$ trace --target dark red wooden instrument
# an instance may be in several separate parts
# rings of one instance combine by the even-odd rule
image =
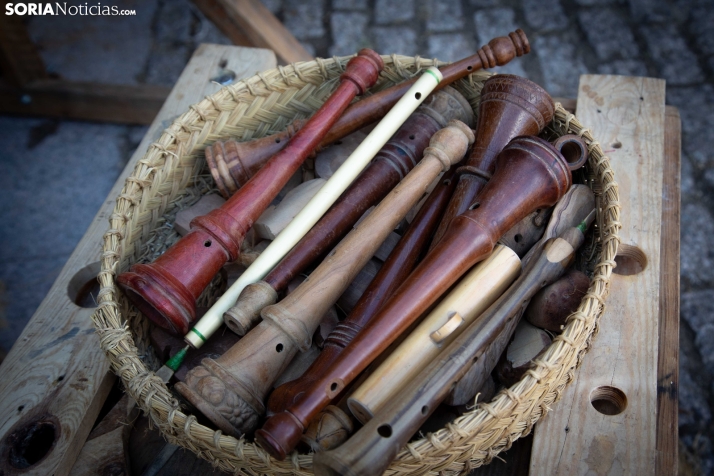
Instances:
[[[366,290],[351,313],[344,321],[340,322],[327,339],[320,355],[299,379],[283,384],[272,392],[268,401],[267,412],[269,416],[282,411],[289,407],[302,392],[310,388],[313,384],[329,367],[334,360],[371,318],[412,271],[424,254],[444,210],[456,185],[453,179],[455,170],[453,167],[443,176],[441,181],[432,192],[405,233]],[[337,396],[333,401],[341,397]]]
[[[492,251],[499,237],[534,210],[555,204],[571,186],[572,179],[568,164],[559,151],[547,142],[536,137],[517,137],[499,154],[494,176],[482,190],[476,202],[465,212],[453,220],[444,236],[386,303],[310,388],[285,410],[271,417],[260,431],[260,441],[278,438],[272,446],[280,449],[279,441],[285,441],[285,449],[294,447],[307,424],[335,397],[335,390],[344,388],[401,334],[469,269]],[[280,456],[279,450],[273,456]]]
[[[537,135],[552,119],[554,112],[554,102],[545,90],[531,81],[515,75],[496,75],[486,81],[482,90],[476,134],[476,142],[465,164],[456,171],[459,175],[457,187],[436,233],[431,248],[435,247],[445,232],[451,220],[467,210],[493,173],[495,165],[495,158],[514,137],[525,135]]]
[[[363,49],[348,64],[337,89],[301,130],[290,141],[287,147],[268,161],[264,167],[221,207],[192,221],[190,232],[151,264],[138,264],[118,277],[119,284],[142,313],[151,319],[158,325],[183,336],[196,318],[195,301],[223,265],[238,258],[242,241],[247,231],[336,121],[356,94],[362,94],[375,83],[384,65],[380,56],[372,50]]]
[[[206,149],[206,157],[213,176],[221,193],[227,198],[239,188],[273,155],[280,151],[304,124],[304,120],[296,120],[285,130],[267,137],[244,142],[227,141]],[[440,68],[443,76],[437,90],[442,88],[480,69],[505,65],[515,57],[519,57],[530,52],[530,46],[527,37],[520,28],[505,37],[496,37],[471,56]],[[351,105],[323,139],[317,149],[324,147],[369,124],[383,117],[416,80],[416,78],[398,84],[363,99]]]
[[[379,202],[419,161],[433,134],[453,119],[458,119],[471,127],[473,120],[473,111],[464,97],[453,88],[445,88],[429,97],[407,120],[380,151],[370,164],[320,220],[262,281],[247,286],[240,296],[236,305],[225,313],[224,318],[226,325],[241,336],[260,321],[260,310],[276,302],[277,294],[297,275],[326,254],[351,230],[355,222],[372,206]]]

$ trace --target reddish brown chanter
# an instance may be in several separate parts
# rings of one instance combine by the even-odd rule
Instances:
[[[400,240],[365,291],[348,317],[337,325],[327,338],[324,348],[318,357],[300,378],[281,385],[272,392],[268,401],[267,410],[268,416],[283,411],[293,403],[300,393],[310,388],[330,366],[333,361],[377,312],[399,286],[410,274],[424,254],[455,187],[454,175],[455,169],[451,168],[443,177],[419,211],[409,228]]]
[[[291,140],[287,147],[270,159],[263,168],[221,207],[192,221],[190,232],[151,264],[138,264],[118,277],[119,284],[142,313],[164,328],[181,335],[186,334],[195,318],[195,300],[225,263],[237,259],[242,241],[247,231],[318,144],[324,135],[334,124],[355,96],[363,93],[375,83],[384,64],[380,56],[372,50],[364,49],[349,62],[337,88],[323,105]]]
[[[457,170],[458,184],[434,237],[431,247],[433,249],[444,234],[451,220],[466,211],[494,171],[496,157],[513,138],[523,135],[537,135],[552,120],[554,112],[554,102],[545,90],[531,81],[515,75],[496,75],[486,81],[482,90],[476,134],[476,142],[465,164]]]
[[[318,380],[284,411],[270,417],[256,435],[260,445],[278,459],[291,451],[312,419],[338,394],[469,269],[490,253],[499,237],[535,209],[553,205],[571,186],[572,180],[569,165],[560,153],[547,142],[535,137],[520,137],[513,140],[499,155],[493,177],[482,190],[475,205],[452,221],[444,236],[391,298],[334,361]]]
[[[283,131],[263,138],[244,142],[226,141],[206,149],[206,158],[213,177],[222,195],[227,198],[237,190],[254,174],[261,168],[268,158],[280,151],[290,139],[304,124],[304,120],[296,120]],[[514,57],[519,57],[530,52],[530,47],[527,37],[520,28],[506,36],[495,38],[478,50],[476,54],[440,68],[443,78],[435,90],[436,91],[478,70],[508,64]],[[330,130],[319,145],[318,150],[383,117],[416,80],[416,79],[402,82],[350,105],[345,112]]]

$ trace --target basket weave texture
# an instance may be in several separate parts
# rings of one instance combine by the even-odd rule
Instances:
[[[100,283],[99,306],[92,317],[100,339],[100,344],[110,361],[113,370],[122,380],[126,390],[170,442],[187,448],[225,471],[250,474],[312,474],[312,456],[293,453],[283,462],[275,460],[254,444],[225,435],[199,424],[196,417],[183,412],[175,396],[153,372],[160,364],[149,345],[149,324],[117,289],[114,278],[133,264],[166,247],[155,230],[171,225],[164,216],[189,198],[207,192],[212,186],[207,178],[203,149],[217,140],[232,138],[243,140],[264,136],[283,129],[294,119],[308,116],[318,108],[334,89],[349,57],[293,64],[265,72],[226,87],[195,105],[171,124],[137,164],[118,198],[104,240]],[[555,118],[549,129],[554,134],[576,133],[589,143],[588,183],[596,193],[598,204],[594,271],[589,290],[563,332],[518,384],[502,391],[489,403],[482,402],[445,428],[406,445],[385,474],[463,473],[489,462],[500,452],[509,448],[514,440],[529,433],[535,423],[547,413],[570,381],[597,330],[598,318],[602,314],[619,241],[620,211],[617,185],[608,159],[590,133],[557,103]],[[440,64],[435,60],[392,55],[384,56],[385,68],[373,92],[412,77],[425,68]],[[477,72],[453,85],[477,111],[481,87],[491,73]]]

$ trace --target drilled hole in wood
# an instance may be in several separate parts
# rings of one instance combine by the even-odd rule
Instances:
[[[611,416],[622,413],[627,408],[627,398],[624,392],[616,387],[608,386],[601,386],[594,389],[591,393],[590,397],[592,406],[600,413]]]
[[[415,93],[415,97],[417,100],[421,99],[422,95],[420,92],[416,92],[418,93]]]
[[[517,243],[519,243],[521,242],[523,238],[521,234],[516,234],[514,237],[514,241]]]
[[[69,281],[67,291],[69,299],[78,306],[85,308],[93,308],[97,306],[97,298],[100,288],[99,283],[97,279],[97,275],[101,269],[101,262],[94,262],[79,270]]]
[[[219,74],[209,80],[214,83],[217,83],[224,86],[230,84],[234,82],[236,78],[236,73],[229,69],[224,69],[219,72]]]
[[[422,415],[427,415],[428,411],[429,411],[429,407],[425,405],[425,406],[422,407],[421,410]]]
[[[392,433],[392,428],[389,424],[386,424],[379,426],[377,431],[379,435],[385,438],[387,438],[391,437]]]
[[[278,345],[277,343],[276,350],[278,353],[282,352],[283,348],[283,344],[279,343]]]
[[[204,242],[204,246],[206,247],[210,247],[212,244],[213,243],[209,240],[207,240]]]
[[[8,456],[8,461],[11,466],[15,468],[22,469],[28,468],[40,462],[53,448],[60,435],[60,426],[55,417],[43,417],[28,424],[15,431],[7,437],[7,442],[10,449]]]
[[[337,390],[338,386],[339,385],[335,382],[333,382],[330,387],[331,391],[333,392]]]
[[[620,244],[615,258],[616,266],[613,271],[616,274],[626,276],[635,275],[643,271],[647,266],[648,261],[645,253],[639,248],[635,246],[626,244]]]

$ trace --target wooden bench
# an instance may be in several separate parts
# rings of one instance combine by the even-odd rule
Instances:
[[[536,427],[535,435],[521,439],[501,457],[506,459],[477,470],[472,474],[585,474],[589,468],[603,474],[621,467],[628,473],[675,474],[677,462],[677,398],[679,307],[680,120],[676,109],[664,106],[664,81],[641,78],[582,76],[576,110],[582,123],[588,124],[611,157],[623,202],[623,242],[641,248],[649,262],[641,273],[630,276],[615,276],[600,330],[575,377],[549,415]],[[208,82],[220,66],[233,70],[239,79],[277,65],[272,51],[228,46],[202,45],[195,53],[141,143],[51,289],[0,368],[0,475],[69,475],[114,382],[89,318],[93,310],[77,306],[67,293],[92,282],[98,270],[102,236],[124,181],[149,145],[170,121],[220,86]],[[135,425],[128,447],[135,473],[142,474],[154,461],[153,474],[174,475],[203,474],[213,468],[186,450],[173,452],[156,430],[148,433],[145,417]],[[593,389],[605,386],[625,391],[627,408],[619,415],[602,415],[591,404]],[[8,435],[24,434],[33,443],[35,464],[24,469],[11,465]],[[87,466],[85,453],[81,467],[93,471],[118,462],[109,458],[109,447],[91,443],[87,444],[96,458]],[[617,407],[619,400],[606,392],[594,395]],[[79,462],[72,474],[96,474],[82,472]],[[562,101],[566,107],[576,107],[575,101]],[[635,359],[627,363],[624,353]],[[602,383],[609,371],[610,380]]]

